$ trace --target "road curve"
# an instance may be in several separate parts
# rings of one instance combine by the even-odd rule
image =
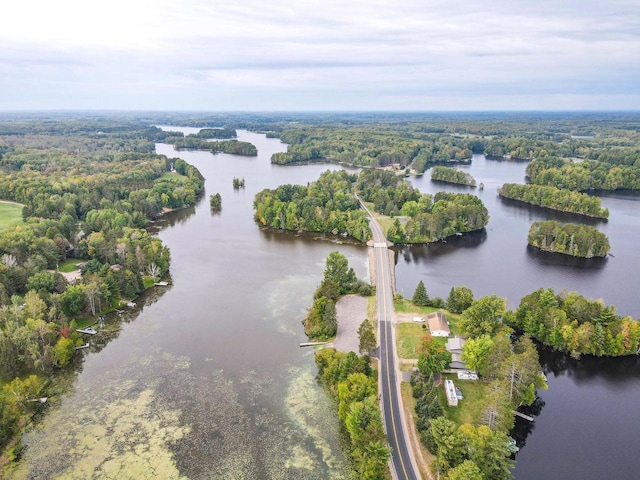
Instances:
[[[400,480],[417,480],[421,478],[418,472],[407,439],[402,412],[402,402],[396,368],[396,356],[393,329],[393,302],[390,267],[387,242],[381,227],[361,201],[362,206],[369,215],[374,244],[374,254],[376,269],[376,288],[378,319],[380,336],[380,388],[383,418],[385,429],[391,449],[391,467],[393,478]]]

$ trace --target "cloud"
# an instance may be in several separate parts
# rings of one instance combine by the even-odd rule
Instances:
[[[180,108],[181,97],[186,107],[202,101],[201,109],[218,109],[222,102],[214,92],[224,92],[223,108],[251,108],[246,103],[270,94],[274,102],[311,109],[316,101],[330,108],[355,108],[364,104],[387,109],[391,99],[424,98],[425,102],[412,102],[418,107],[437,96],[449,98],[452,105],[506,95],[513,101],[534,97],[568,95],[576,106],[583,97],[585,108],[593,108],[592,96],[602,108],[614,108],[621,94],[632,101],[626,108],[640,108],[640,18],[635,1],[538,1],[479,0],[464,6],[450,2],[407,0],[403,2],[377,0],[274,2],[267,4],[253,0],[234,2],[195,0],[116,0],[103,4],[74,0],[55,2],[26,0],[7,4],[6,25],[0,32],[0,89],[17,94],[0,96],[0,108],[30,108],[36,98],[45,107],[109,108],[138,108]],[[70,89],[80,92],[75,101],[64,93]],[[540,108],[554,108],[554,103],[539,103]]]

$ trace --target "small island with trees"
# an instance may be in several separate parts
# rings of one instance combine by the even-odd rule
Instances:
[[[209,141],[201,137],[194,135],[189,135],[185,136],[173,136],[165,138],[165,142],[173,145],[177,150],[188,149],[209,151],[214,154],[218,153],[222,153],[245,156],[257,156],[257,148],[252,144],[248,142],[233,140]]]
[[[502,197],[534,205],[553,210],[581,215],[594,218],[607,219],[609,215],[608,209],[602,209],[600,198],[575,191],[542,185],[506,183],[498,189],[498,193]]]
[[[585,258],[601,257],[605,257],[610,249],[608,238],[602,233],[593,227],[586,225],[566,224],[564,225],[552,220],[535,222],[531,226],[528,236],[528,243],[532,246],[544,251]]]
[[[458,184],[467,186],[476,187],[476,181],[470,174],[454,168],[442,166],[434,166],[431,170],[431,180],[448,183]]]
[[[212,212],[215,213],[220,212],[222,207],[222,202],[220,193],[216,193],[212,195],[210,195],[210,207]]]

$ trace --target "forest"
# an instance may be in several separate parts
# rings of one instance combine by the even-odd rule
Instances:
[[[389,474],[388,463],[390,455],[388,444],[384,430],[378,400],[378,372],[371,367],[371,362],[368,356],[359,357],[355,352],[343,353],[330,348],[320,350],[314,358],[318,369],[318,380],[328,391],[334,400],[338,411],[338,416],[349,456],[350,464],[355,479],[385,480]]]
[[[562,189],[581,191],[596,190],[640,190],[640,166],[636,161],[633,165],[621,164],[614,164],[593,160],[577,162],[556,157],[545,156],[536,159],[527,166],[526,172],[532,183],[539,185],[547,185]]]
[[[370,239],[371,235],[366,214],[360,207],[358,202],[351,192],[358,176],[343,171],[331,172],[326,170],[319,179],[308,186],[294,185],[282,185],[275,189],[265,189],[257,194],[254,201],[255,219],[260,225],[272,229],[299,231],[323,232],[335,234],[346,234],[364,242]]]
[[[441,166],[434,166],[431,170],[431,179],[437,181],[449,183],[458,184],[475,187],[476,183],[475,179],[468,173],[453,168]]]
[[[388,216],[396,217],[387,232],[387,238],[394,243],[431,243],[459,233],[471,232],[485,227],[489,219],[488,211],[480,199],[474,195],[439,192],[434,196],[427,194],[422,194],[401,178],[388,171],[366,169],[362,171],[358,179],[357,186],[363,200],[372,203],[375,211]],[[397,216],[406,217],[403,224]]]
[[[606,236],[593,227],[586,225],[567,224],[563,225],[555,221],[544,221],[534,222],[531,226],[528,236],[528,243],[533,246],[545,251],[569,255],[582,258],[605,257],[610,249],[609,241]]]
[[[348,165],[370,167],[381,167],[394,164],[404,167],[410,167],[418,173],[423,173],[429,164],[469,161],[472,155],[471,145],[469,141],[451,136],[432,134],[399,135],[396,131],[375,126],[341,127],[327,127],[286,125],[281,132],[272,134],[288,144],[287,152],[273,154],[271,161],[277,164],[285,164],[301,162],[328,161]]]
[[[552,186],[548,186],[531,184],[522,184],[506,183],[499,188],[498,192],[501,197],[507,198],[553,210],[582,215],[594,218],[608,219],[609,215],[608,209],[601,209],[601,198],[570,190],[557,188]]]
[[[285,230],[323,232],[349,235],[361,241],[369,240],[371,235],[366,214],[361,208],[353,192],[359,191],[364,201],[373,203],[375,211],[392,217],[400,214],[407,219],[403,226],[397,217],[386,233],[390,241],[400,243],[429,243],[460,233],[482,229],[488,223],[488,213],[481,200],[472,195],[440,192],[434,196],[422,194],[401,178],[388,171],[365,169],[357,176],[343,171],[323,173],[317,181],[311,182],[308,187],[297,185],[283,185],[274,190],[266,189],[256,195],[254,202],[256,222],[268,228]]]
[[[556,294],[552,288],[544,289],[542,288],[522,298],[514,317],[510,317],[514,327],[527,333],[537,340],[558,350],[566,352],[577,358],[584,354],[604,356],[637,355],[640,351],[640,325],[629,317],[622,317],[615,313],[615,306],[606,306],[602,300],[589,300],[575,292],[563,292]]]
[[[0,443],[8,442],[21,423],[21,418],[36,408],[28,399],[39,396],[48,378],[71,361],[75,350],[83,341],[76,327],[96,322],[98,316],[134,298],[170,270],[170,251],[143,228],[163,212],[193,204],[204,186],[204,179],[196,169],[180,159],[171,159],[152,153],[155,141],[165,137],[157,128],[111,119],[77,121],[73,118],[45,121],[23,118],[13,124],[5,119],[0,123],[0,198],[23,204],[21,224],[0,230],[0,376],[3,386],[0,396]],[[75,271],[79,277],[66,276]]]

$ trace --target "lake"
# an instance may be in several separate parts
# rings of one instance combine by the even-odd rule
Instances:
[[[321,279],[326,256],[334,249],[344,253],[360,278],[368,278],[366,246],[316,235],[264,232],[253,222],[252,200],[256,192],[285,183],[308,183],[334,165],[271,166],[270,155],[286,148],[279,140],[240,130],[238,139],[252,142],[259,150],[258,158],[189,151],[176,152],[172,146],[157,144],[157,152],[184,159],[198,168],[206,178],[205,195],[191,208],[171,213],[154,227],[172,252],[171,286],[144,294],[135,311],[123,313],[128,322],[110,318],[104,331],[114,339],[88,352],[70,393],[50,410],[38,428],[24,435],[23,461],[12,478],[102,478],[106,476],[139,478],[346,479],[346,460],[341,452],[338,425],[331,402],[316,384],[312,351],[300,349],[297,344],[306,340],[300,323]],[[614,256],[601,261],[569,259],[528,250],[525,237],[533,220],[568,217],[498,199],[495,189],[504,182],[523,182],[525,163],[495,162],[476,154],[471,165],[462,167],[486,186],[482,191],[432,182],[428,174],[411,180],[422,191],[470,191],[479,195],[492,215],[487,230],[428,246],[395,247],[397,290],[410,298],[419,280],[424,281],[430,296],[446,298],[452,285],[468,285],[477,297],[491,293],[506,297],[513,308],[522,296],[540,287],[566,288],[617,305],[619,313],[640,317],[640,308],[634,297],[640,274],[638,197],[616,193],[602,198],[611,212],[610,221],[593,223],[609,236]],[[575,360],[542,350],[542,358],[550,389],[541,393],[534,425],[518,424],[514,433],[520,444],[515,473],[517,479],[633,479],[640,470],[640,457],[631,451],[640,441],[634,410],[640,395],[640,367],[636,358]],[[222,212],[211,214],[207,197],[217,192],[222,195]],[[246,178],[246,189],[233,190],[232,177]]]

